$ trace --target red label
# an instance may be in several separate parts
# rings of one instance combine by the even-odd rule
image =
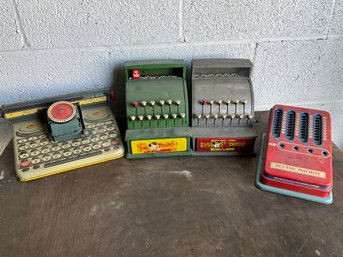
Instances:
[[[135,80],[139,80],[140,78],[140,71],[138,70],[132,70],[132,78]]]
[[[198,151],[221,152],[252,152],[254,147],[255,138],[197,138],[196,141],[197,148],[195,149]]]

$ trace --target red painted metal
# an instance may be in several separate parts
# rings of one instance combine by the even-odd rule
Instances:
[[[267,143],[265,153],[264,172],[261,173],[261,182],[266,185],[321,197],[327,197],[332,190],[333,183],[332,166],[331,120],[330,115],[328,112],[318,110],[288,106],[280,105],[276,105],[271,109],[268,128]],[[286,119],[289,112],[295,113],[294,134],[287,124],[293,124]],[[276,112],[282,112],[281,126],[279,131],[275,125]],[[307,115],[308,119],[307,127],[300,127],[300,120],[301,116]],[[304,131],[307,131],[307,140],[303,140],[305,135]],[[279,136],[275,134],[280,131]],[[314,125],[318,122],[317,126]]]
[[[254,147],[255,138],[197,138],[196,141],[196,151],[209,152],[252,152]]]
[[[132,70],[132,78],[135,80],[139,80],[140,78],[140,71],[138,70]]]

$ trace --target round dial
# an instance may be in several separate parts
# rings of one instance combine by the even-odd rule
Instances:
[[[57,123],[64,123],[69,121],[75,117],[76,113],[76,108],[72,103],[65,101],[58,101],[60,102],[56,102],[49,107],[47,113],[49,119]]]

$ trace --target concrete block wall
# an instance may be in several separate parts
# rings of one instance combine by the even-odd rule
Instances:
[[[331,112],[333,120],[333,141],[343,149],[343,113],[343,21],[343,0],[307,0],[303,1],[283,0],[225,0],[202,1],[190,0],[139,0],[135,1],[123,0],[118,1],[72,0],[67,1],[31,0],[0,0],[0,104],[4,104],[96,88],[110,87],[116,89],[119,100],[115,106],[118,117],[123,115],[123,97],[124,93],[123,74],[124,61],[131,60],[166,58],[181,58],[186,60],[189,66],[191,58],[210,58],[214,57],[237,58],[250,58],[254,64],[253,82],[257,110],[267,110],[276,103],[291,104],[324,109]],[[0,153],[10,140],[11,134],[9,126],[0,122]]]

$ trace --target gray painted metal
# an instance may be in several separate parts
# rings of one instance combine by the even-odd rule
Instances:
[[[252,64],[250,60],[242,59],[200,59],[192,61],[192,103],[191,126],[193,149],[195,150],[195,138],[217,138],[221,137],[228,138],[257,138],[257,133],[253,127],[254,119],[254,95],[251,80],[250,80]],[[205,152],[200,153],[194,151],[193,155],[231,155],[234,153],[224,152]]]

